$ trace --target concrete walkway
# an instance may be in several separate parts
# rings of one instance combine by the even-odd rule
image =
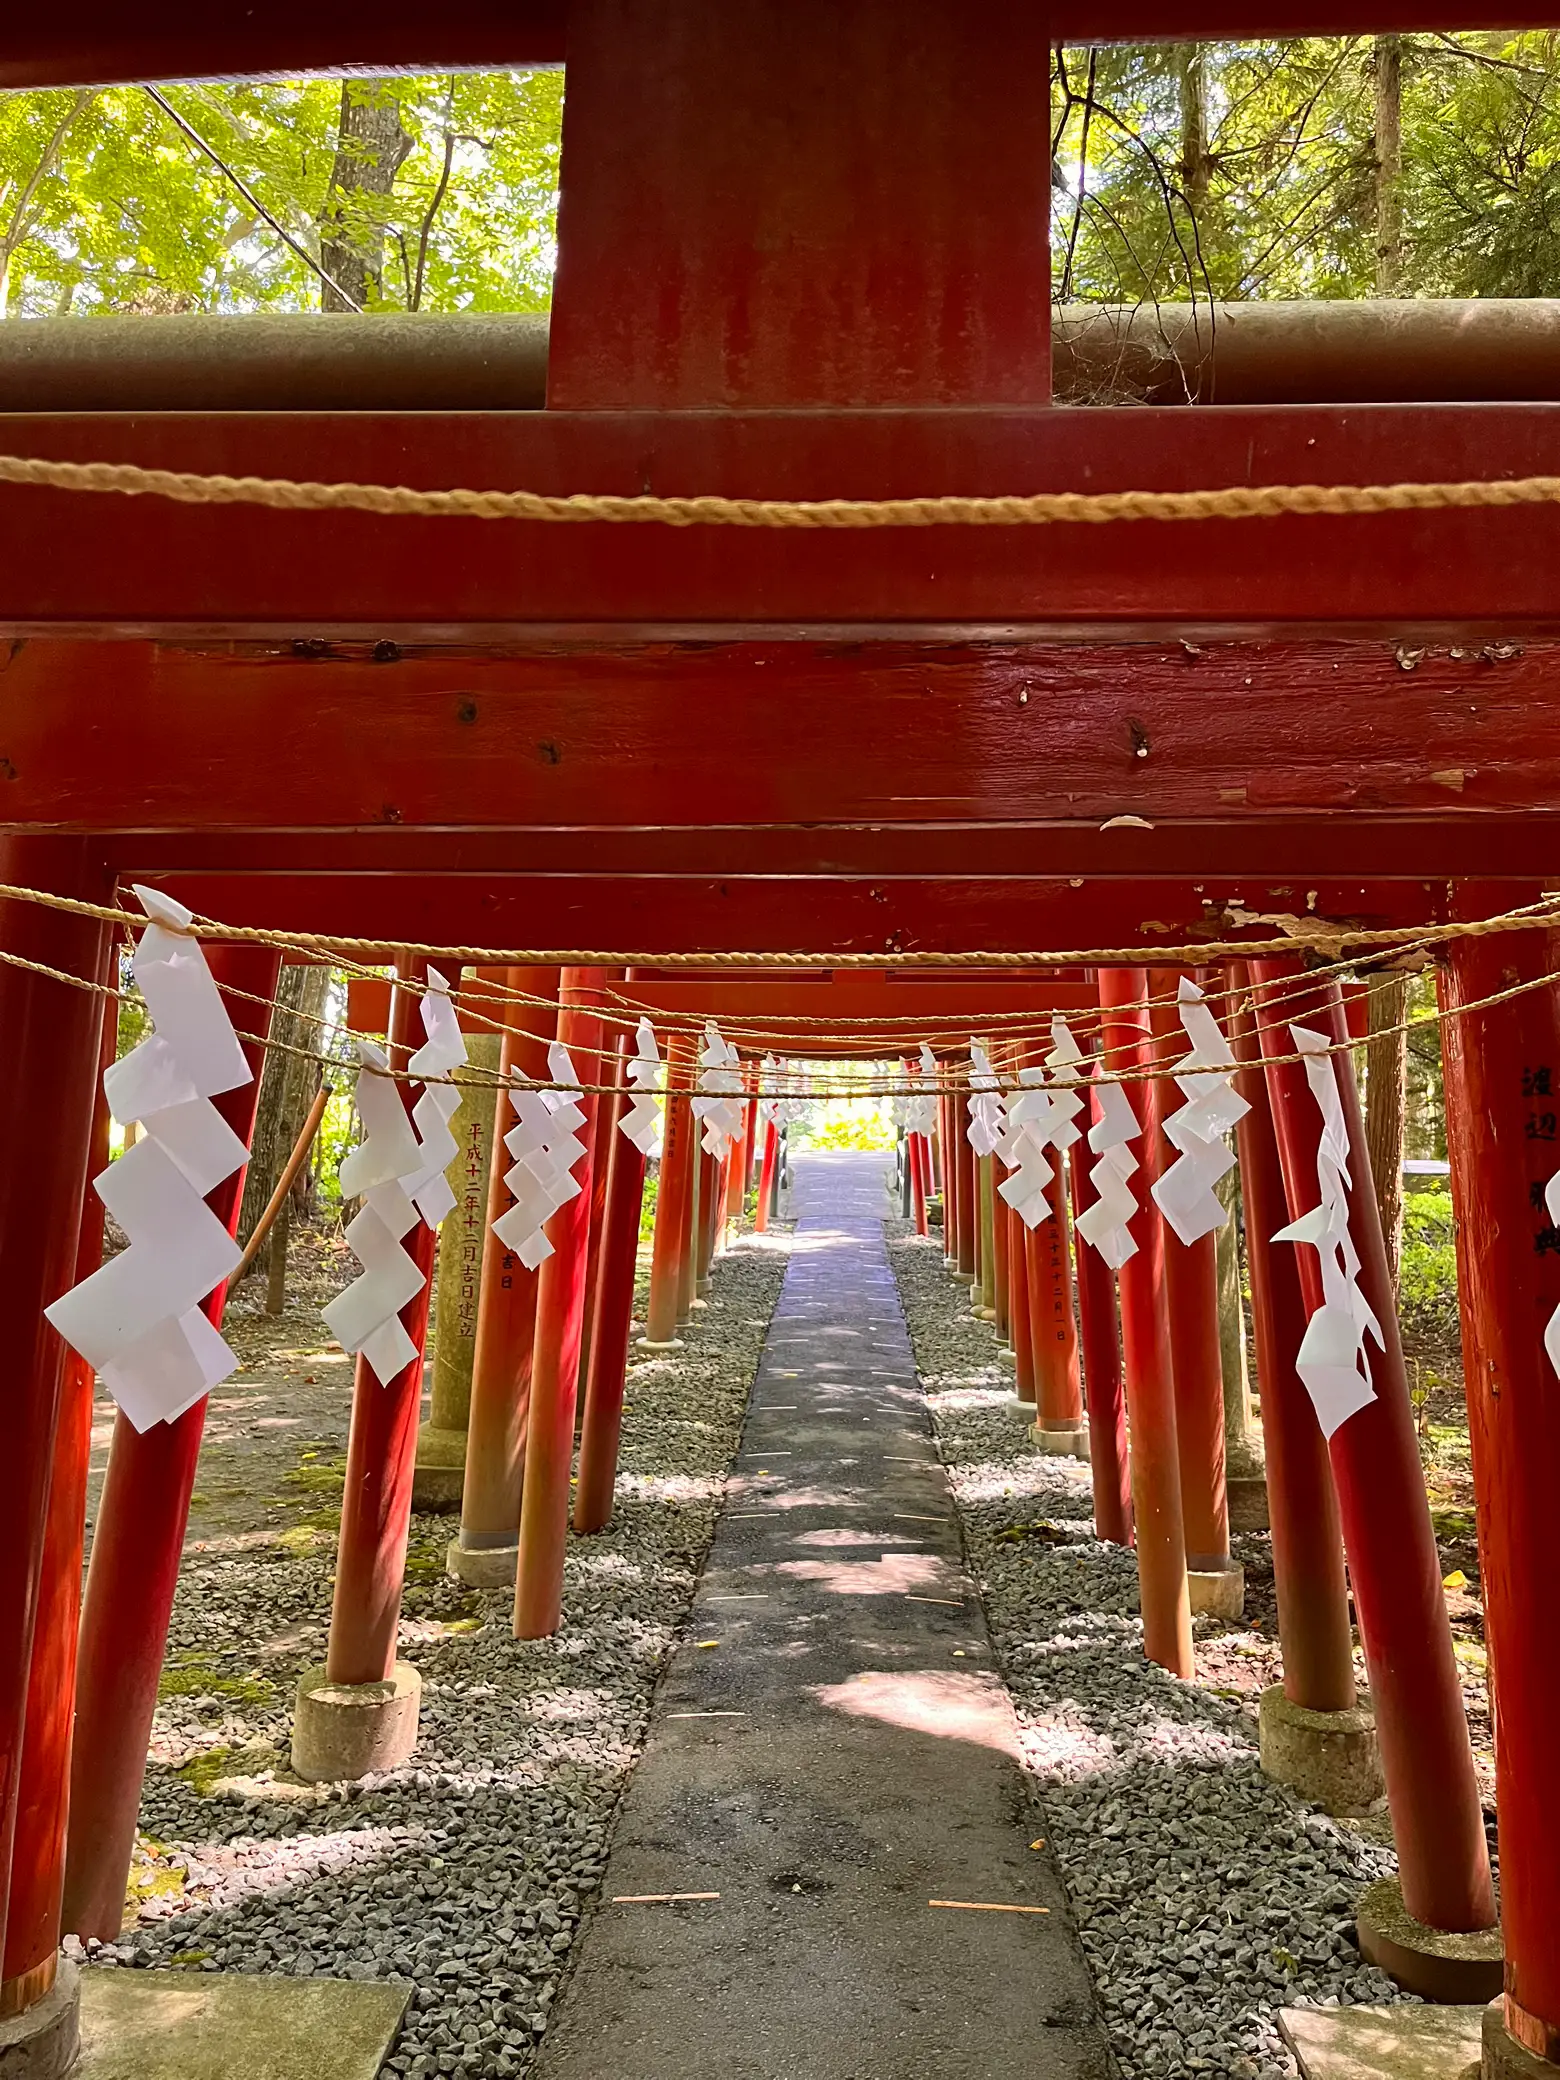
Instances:
[[[1011,1702],[995,1674],[980,1604],[963,1573],[959,1533],[918,1385],[881,1228],[888,1207],[884,1159],[858,1155],[805,1157],[797,1163],[797,1231],[739,1456],[686,1641],[658,1696],[646,1750],[629,1785],[594,1922],[537,2068],[538,2080],[733,2080],[1101,2080],[1109,2070],[1085,1966],[1020,1777]],[[931,1905],[946,1900],[1047,1912],[977,1911]],[[661,1893],[718,1895],[671,1904],[642,1900]]]

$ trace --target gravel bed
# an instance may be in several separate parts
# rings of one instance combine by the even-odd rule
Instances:
[[[322,1656],[336,1540],[324,1526],[211,1539],[185,1555],[141,1816],[144,1835],[132,1880],[138,1916],[116,1946],[88,1946],[95,1964],[410,1979],[414,2002],[386,2070],[397,2075],[524,2075],[531,2063],[605,1861],[613,1816],[646,1730],[653,1689],[684,1622],[715,1521],[786,1260],[784,1234],[745,1239],[722,1259],[686,1351],[631,1366],[614,1524],[604,1535],[569,1542],[562,1629],[552,1640],[520,1644],[509,1637],[510,1593],[470,1591],[442,1574],[452,1518],[413,1518],[401,1652],[423,1675],[421,1739],[411,1764],[346,1788],[304,1786],[284,1766],[294,1687],[301,1668]]]
[[[1012,1392],[1012,1364],[997,1357],[990,1328],[969,1316],[967,1292],[943,1271],[940,1241],[919,1241],[891,1222],[889,1252],[995,1647],[1018,1713],[1021,1735],[1121,2069],[1129,2076],[1225,2075],[1276,2080],[1296,2071],[1274,2021],[1280,2006],[1376,2003],[1410,1998],[1361,1957],[1353,1937],[1353,1907],[1365,1886],[1396,1867],[1382,1824],[1336,1822],[1263,1776],[1258,1765],[1255,1709],[1198,1681],[1182,1683],[1142,1657],[1135,1561],[1126,1550],[1094,1540],[1088,1467],[1038,1453],[1004,1399]],[[1238,1627],[1197,1619],[1199,1667],[1224,1668],[1242,1644]]]

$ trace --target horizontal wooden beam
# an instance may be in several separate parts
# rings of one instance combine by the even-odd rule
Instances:
[[[1221,624],[1513,629],[1560,624],[1560,508],[1031,528],[874,528],[837,532],[400,518],[173,504],[164,499],[0,488],[0,630],[326,637],[347,630],[388,642],[418,631],[447,642],[519,626],[610,625],[647,635],[755,624],[836,635],[887,624],[991,632],[1013,628],[1189,630]],[[0,451],[242,475],[454,486],[810,498],[1195,488],[1264,483],[1384,483],[1560,473],[1560,404],[1079,409],[680,413],[21,415],[0,417]]]
[[[385,958],[403,941],[506,951],[602,951],[656,955],[702,951],[843,953],[1071,950],[1167,944],[1193,939],[1276,935],[1282,927],[1239,919],[1316,917],[1382,929],[1444,920],[1454,884],[1405,880],[1267,885],[1222,880],[867,881],[818,878],[802,884],[783,878],[661,881],[624,876],[236,876],[183,874],[159,877],[159,884],[216,922],[370,941],[367,958]],[[1511,881],[1510,906],[1534,899],[1537,882]]]
[[[22,642],[0,652],[0,826],[141,833],[118,851],[127,866],[179,861],[154,834],[190,833],[189,863],[216,865],[244,832],[330,833],[261,859],[294,867],[394,865],[406,833],[422,831],[416,860],[483,871],[505,865],[505,832],[535,832],[509,864],[588,871],[983,873],[1265,874],[1296,885],[1315,876],[1548,871],[1557,859],[1552,818],[1560,808],[1560,749],[1553,729],[1560,647],[1546,642],[1409,649],[1378,642],[1052,645],[886,640],[856,642],[552,643],[501,656],[417,649],[377,663],[372,645],[315,651],[306,643],[218,651],[144,643]]]
[[[432,9],[415,0],[334,0],[332,5],[280,0],[255,10],[228,0],[167,0],[153,9],[126,10],[118,0],[81,0],[59,19],[40,12],[7,23],[0,55],[0,89],[349,68],[359,70],[493,68],[561,63],[566,48],[567,0],[452,0]],[[1547,24],[1554,14],[1523,0],[1492,8],[1446,0],[1265,0],[1255,6],[1233,0],[1178,0],[1169,8],[1150,0],[1052,0],[1053,37],[1070,43],[1241,38]]]

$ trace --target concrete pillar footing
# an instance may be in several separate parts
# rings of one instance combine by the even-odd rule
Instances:
[[[518,1564],[518,1543],[486,1548],[466,1548],[458,1538],[449,1543],[446,1556],[446,1574],[469,1587],[483,1589],[505,1589],[514,1587]]]
[[[465,1430],[448,1429],[428,1424],[419,1433],[413,1480],[413,1508],[417,1511],[442,1513],[460,1509],[462,1503],[467,1437]]]
[[[994,1322],[996,1318],[995,1308],[980,1305],[972,1307],[971,1312],[975,1319],[985,1322]]]
[[[1357,1935],[1362,1954],[1407,1990],[1428,2001],[1450,2005],[1471,2005],[1492,2000],[1502,1989],[1504,1974],[1503,1942],[1500,1927],[1466,1933],[1435,1930],[1413,1918],[1404,1905],[1398,1878],[1380,1880],[1365,1891],[1357,1908]]]
[[[1260,1471],[1253,1474],[1228,1474],[1226,1480],[1227,1509],[1230,1530],[1235,1533],[1252,1533],[1270,1529],[1270,1520],[1266,1478]]]
[[[1369,1811],[1385,1793],[1374,1718],[1368,1698],[1362,1694],[1354,1708],[1326,1711],[1308,1709],[1291,1701],[1280,1683],[1264,1689],[1259,1702],[1259,1749],[1262,1771],[1333,1816],[1359,1816]]]
[[[973,1286],[975,1282],[974,1274],[955,1268],[949,1273],[955,1282],[968,1286]]]
[[[5,2080],[61,2080],[75,2064],[79,2053],[80,1976],[76,1964],[61,1957],[53,1984],[46,1993],[19,2014],[0,2020],[0,2075]]]
[[[1494,1998],[1485,2011],[1482,2024],[1482,2059],[1479,2071],[1482,2080],[1560,2080],[1560,2064],[1540,2055],[1518,2039],[1508,2028],[1505,1998]]]
[[[666,1340],[654,1340],[645,1335],[637,1339],[637,1348],[644,1351],[653,1352],[673,1351],[685,1348],[685,1341],[681,1336]]]
[[[1041,1451],[1054,1456],[1071,1457],[1087,1461],[1091,1456],[1089,1431],[1085,1419],[1070,1423],[1050,1424],[1038,1419],[1031,1427],[1031,1437]]]
[[[1027,1421],[1033,1427],[1037,1412],[1036,1402],[1031,1399],[1023,1399],[1016,1392],[1007,1396],[1004,1405],[1009,1412],[1018,1415]]]
[[[330,1683],[323,1664],[306,1670],[299,1681],[291,1746],[292,1767],[300,1777],[313,1782],[353,1781],[371,1773],[392,1769],[411,1756],[417,1740],[421,1683],[416,1669],[397,1661],[389,1680],[356,1684]]]
[[[1244,1607],[1244,1570],[1240,1563],[1228,1558],[1221,1561],[1194,1556],[1187,1567],[1191,1615],[1206,1614],[1228,1619],[1240,1618]]]

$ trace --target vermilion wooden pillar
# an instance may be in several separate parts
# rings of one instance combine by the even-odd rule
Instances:
[[[1128,1546],[1133,1543],[1131,1485],[1115,1281],[1101,1254],[1080,1238],[1076,1254],[1079,1329],[1086,1391],[1095,1527],[1098,1538]],[[1084,1135],[1067,1151],[1074,1224],[1096,1197],[1088,1178],[1093,1160]]]
[[[924,1238],[929,1232],[927,1200],[928,1196],[928,1172],[930,1168],[930,1138],[916,1133],[909,1136],[910,1152],[911,1213],[916,1234]]]
[[[958,1172],[960,1216],[956,1277],[973,1287],[977,1279],[980,1223],[977,1187],[978,1166],[968,1138],[967,1089],[962,1080],[951,1097],[955,1166]]]
[[[1168,1342],[1164,1284],[1163,1224],[1148,1197],[1155,1109],[1150,1082],[1125,1085],[1143,1130],[1130,1145],[1142,1164],[1131,1180],[1139,1209],[1129,1226],[1140,1247],[1118,1272],[1127,1404],[1130,1418],[1132,1488],[1146,1654],[1186,1679],[1193,1673],[1188,1582],[1177,1455],[1175,1398]],[[1104,1058],[1117,1070],[1148,1069],[1154,1062],[1144,970],[1100,969]]]
[[[701,1133],[698,1161],[695,1295],[702,1300],[709,1290],[725,1192],[725,1169],[722,1161],[703,1147]]]
[[[687,1096],[694,1072],[695,1040],[691,1033],[673,1032],[668,1041],[663,1137],[653,1237],[652,1265],[645,1344],[651,1348],[677,1347],[686,1247],[689,1239],[693,1169],[690,1161],[694,1123]],[[772,1173],[771,1153],[766,1149],[766,1165]]]
[[[386,1682],[394,1672],[405,1563],[436,1232],[419,1219],[401,1243],[424,1276],[420,1290],[399,1315],[417,1354],[389,1383],[382,1383],[364,1358],[357,1360],[326,1669],[330,1684],[349,1686]],[[427,959],[404,954],[397,962],[397,985],[392,992],[388,1053],[392,1067],[403,1068],[423,1038],[419,987],[426,979]],[[410,1111],[416,1087],[403,1083],[398,1088]]]
[[[1552,933],[1514,931],[1453,942],[1443,976],[1443,1048],[1465,1362],[1485,1615],[1494,1689],[1502,1915],[1506,1961],[1504,2027],[1529,2053],[1560,2066],[1560,1749],[1560,1664],[1555,1641],[1555,1595],[1560,1582],[1560,1514],[1555,1493],[1560,1457],[1560,1380],[1543,1340],[1560,1301],[1560,1224],[1551,1218],[1545,1192],[1560,1166],[1560,1002],[1553,984],[1483,1009],[1462,1008],[1560,969],[1560,945]]]
[[[540,1270],[513,1625],[515,1638],[541,1638],[556,1631],[560,1619],[580,1346],[583,1324],[591,1198],[592,1132],[598,1100],[588,1095],[579,1102],[586,1115],[585,1148],[573,1171],[582,1189],[552,1216],[546,1231],[554,1249]],[[569,968],[561,975],[558,1040],[579,1054],[577,1064],[585,1078],[601,1044],[604,973],[601,969]]]
[[[1270,1240],[1289,1219],[1265,1076],[1262,1072],[1250,1005],[1237,993],[1230,1029],[1233,1048],[1242,1064],[1234,1084],[1251,1109],[1237,1125],[1246,1237],[1285,1694],[1294,1705],[1317,1712],[1348,1711],[1356,1702],[1347,1589],[1339,1515],[1326,1441],[1295,1365],[1308,1317],[1295,1248]],[[1240,965],[1230,971],[1231,988],[1243,993],[1245,969]]]
[[[501,1090],[496,1107],[474,1357],[460,1530],[451,1554],[514,1549],[517,1541],[536,1308],[537,1275],[500,1241],[491,1225],[508,1211],[514,1200],[504,1180],[512,1161],[503,1139],[514,1124],[513,1104]],[[547,1046],[556,1034],[558,969],[515,966],[506,972],[506,987],[542,1002],[510,1002],[505,1009],[499,1073],[541,1079],[547,1076]],[[451,1570],[460,1573],[462,1562],[452,1556]]]
[[[628,1104],[619,1054],[618,1089],[602,1103],[607,1171],[605,1210],[601,1233],[602,1261],[598,1270],[573,1522],[577,1533],[601,1531],[610,1521],[617,1463],[633,1305],[646,1160],[639,1148],[618,1130]]]
[[[1084,1417],[1063,1182],[1059,1167],[1045,1191],[1050,1215],[1027,1233],[1028,1281],[1036,1387],[1037,1419],[1043,1429],[1058,1432],[1077,1431]]]
[[[991,1222],[993,1273],[991,1282],[993,1325],[999,1344],[1008,1342],[1011,1325],[1010,1285],[1011,1231],[1015,1225],[1010,1208],[995,1187],[1006,1174],[994,1156],[991,1161],[992,1218]]]
[[[1187,1246],[1162,1219],[1169,1345],[1176,1400],[1176,1429],[1184,1530],[1190,1568],[1217,1571],[1229,1562],[1229,1534],[1225,1478],[1225,1435],[1215,1234],[1211,1233]],[[1169,1066],[1187,1048],[1176,1005],[1178,971],[1153,968],[1149,977],[1151,1022],[1160,1066]],[[1160,1082],[1155,1112],[1159,1123],[1153,1175],[1160,1176],[1179,1153],[1162,1136],[1163,1119],[1182,1102],[1174,1083]]]
[[[591,1217],[587,1248],[587,1277],[580,1356],[579,1393],[582,1398],[589,1367],[595,1317],[597,1282],[602,1264],[602,1238],[609,1167],[610,1137],[614,1124],[608,1117],[611,1107],[598,1101],[593,1126]],[[601,1053],[576,1066],[586,1083],[613,1084],[620,1076],[618,1057],[628,1037],[624,1029],[606,1026],[604,1021]],[[604,970],[607,985],[621,983],[627,976],[626,968]]]
[[[1332,1433],[1330,1453],[1396,1842],[1404,1903],[1412,1916],[1434,1929],[1467,1933],[1492,1927],[1495,1913],[1481,1809],[1446,1609],[1352,1062],[1346,1050],[1332,1057],[1349,1134],[1352,1187],[1348,1195],[1350,1233],[1361,1258],[1360,1289],[1382,1327],[1386,1349],[1369,1351],[1376,1397]],[[1301,1064],[1269,1060],[1266,1071],[1289,1210],[1295,1218],[1318,1203],[1317,1152],[1321,1116]],[[1347,1041],[1343,1007],[1335,985],[1314,985],[1301,997],[1280,994],[1296,977],[1292,962],[1253,961],[1258,1031],[1266,1054],[1289,1053],[1288,1026],[1295,1021]],[[1308,1311],[1321,1303],[1320,1272],[1315,1249],[1295,1246]]]
[[[763,1125],[763,1150],[759,1176],[755,1220],[756,1232],[768,1232],[771,1198],[773,1193],[779,1148],[779,1128],[775,1119],[769,1119]]]
[[[6,1508],[0,1512],[0,1874],[9,1875],[16,1818],[28,1683],[66,1348],[42,1312],[69,1287],[77,1262],[103,1004],[96,994],[0,963],[0,1137],[10,1189],[0,1195],[0,1303],[7,1327],[0,1367],[9,1467]],[[10,900],[0,905],[0,942],[6,952],[96,982],[105,975],[106,928],[93,920]],[[0,880],[100,903],[110,899],[112,882],[84,840],[0,839]]]
[[[95,1384],[93,1369],[75,1351],[67,1351],[49,1489],[29,1675],[0,1982],[0,2020],[22,2013],[45,1995],[55,1982],[59,1949],[84,1531]],[[88,1188],[84,1197],[74,1284],[91,1275],[101,1261],[104,1224],[103,1202]],[[99,1073],[85,1176],[96,1177],[110,1161],[110,1116]],[[117,1001],[98,1000],[103,1039],[98,1071],[114,1061],[118,1019]],[[110,980],[115,958],[106,940],[101,980]]]
[[[1015,1400],[1023,1404],[1026,1421],[1035,1414],[1037,1388],[1033,1328],[1034,1316],[1031,1254],[1033,1233],[1015,1216],[1013,1234],[1013,1250],[1010,1264],[1012,1328],[1011,1337],[1015,1363]]]
[[[120,1932],[147,1753],[207,1408],[204,1398],[176,1420],[138,1433],[123,1415],[116,1416],[105,1481],[97,1513],[81,1617],[63,1917],[65,1931],[108,1941]],[[225,1001],[238,1031],[265,1035],[282,956],[265,948],[217,944],[206,948],[208,965],[218,984],[268,1000],[258,1004],[236,993]],[[243,1046],[255,1080],[212,1101],[246,1146],[253,1135],[264,1049],[248,1041]],[[241,1210],[245,1170],[241,1168],[209,1194],[208,1204],[234,1233]],[[203,1312],[219,1327],[225,1306],[225,1285],[203,1302]]]

